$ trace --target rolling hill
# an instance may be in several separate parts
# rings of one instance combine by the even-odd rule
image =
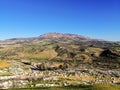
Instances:
[[[97,84],[103,86],[100,84],[112,84],[119,85],[120,83],[120,43],[118,42],[114,42],[102,40],[94,39],[78,35],[71,34],[53,33],[46,33],[48,34],[41,35],[37,37],[29,38],[18,38],[8,39],[0,42],[0,78],[1,82],[0,85],[0,89],[13,88],[28,88],[43,87],[60,86],[64,87],[65,86],[70,86],[72,89],[71,84],[74,88],[80,85],[81,86],[92,85]]]

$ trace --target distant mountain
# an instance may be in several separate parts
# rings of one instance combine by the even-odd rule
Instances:
[[[90,38],[78,35],[73,34],[69,34],[55,33],[49,33],[39,36],[39,38],[48,39],[53,39],[66,40],[76,40],[74,41],[81,40],[92,40]]]
[[[110,47],[111,47],[112,44],[113,46],[113,42],[102,40],[98,39],[94,39],[87,37],[79,35],[74,34],[70,34],[56,33],[46,33],[48,34],[44,34],[37,37],[27,38],[16,38],[8,39],[4,41],[0,41],[0,44],[9,44],[22,43],[20,44],[24,43],[22,44],[27,43],[38,43],[46,41],[46,42],[61,43],[72,43],[76,44],[80,45],[78,44],[82,45],[80,44],[85,45],[92,45],[104,47],[104,46],[107,47],[105,46]]]
[[[73,34],[69,34],[55,33],[47,33],[42,35],[41,35],[37,37],[31,38],[15,38],[5,40],[7,41],[11,41],[15,40],[13,41],[18,40],[49,40],[58,41],[56,40],[66,41],[70,40],[75,41],[88,41],[95,40],[93,39],[79,35]],[[96,40],[97,40],[97,39],[96,38]]]

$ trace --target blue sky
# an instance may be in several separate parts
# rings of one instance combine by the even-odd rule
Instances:
[[[52,32],[68,33],[77,34],[93,38],[103,39],[113,41],[120,41],[120,0],[0,0],[0,40],[5,39],[19,37],[33,37],[38,36],[45,33]]]

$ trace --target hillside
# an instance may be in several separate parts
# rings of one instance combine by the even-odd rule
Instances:
[[[47,33],[49,34],[40,35],[39,37],[29,38],[17,38],[9,39],[4,41],[0,41],[0,59],[1,63],[7,63],[2,66],[1,67],[0,71],[1,69],[0,75],[3,76],[13,76],[17,75],[17,76],[13,78],[9,78],[10,82],[13,82],[12,80],[17,78],[19,80],[22,80],[28,84],[33,85],[33,83],[29,82],[29,80],[35,83],[35,85],[42,83],[42,80],[47,82],[44,82],[44,86],[46,83],[49,84],[52,79],[52,84],[56,82],[58,86],[71,85],[85,84],[106,83],[107,80],[109,82],[107,83],[119,84],[120,82],[120,43],[118,42],[113,42],[95,39],[93,39],[86,37],[78,35],[71,34],[51,33]],[[0,84],[0,86],[4,87],[4,84]],[[14,81],[17,83],[19,83],[19,81]],[[10,87],[14,86],[13,85],[12,83]],[[22,86],[20,85],[16,84],[20,87]],[[47,80],[43,80],[46,79],[47,77]],[[41,86],[41,84],[40,85],[37,86]]]

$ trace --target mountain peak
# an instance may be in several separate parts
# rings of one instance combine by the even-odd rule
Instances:
[[[61,39],[68,40],[76,40],[74,41],[79,40],[92,40],[90,38],[79,35],[73,34],[67,34],[59,33],[53,32],[55,33],[47,33],[40,36],[39,38],[50,39],[58,39],[63,40]]]

